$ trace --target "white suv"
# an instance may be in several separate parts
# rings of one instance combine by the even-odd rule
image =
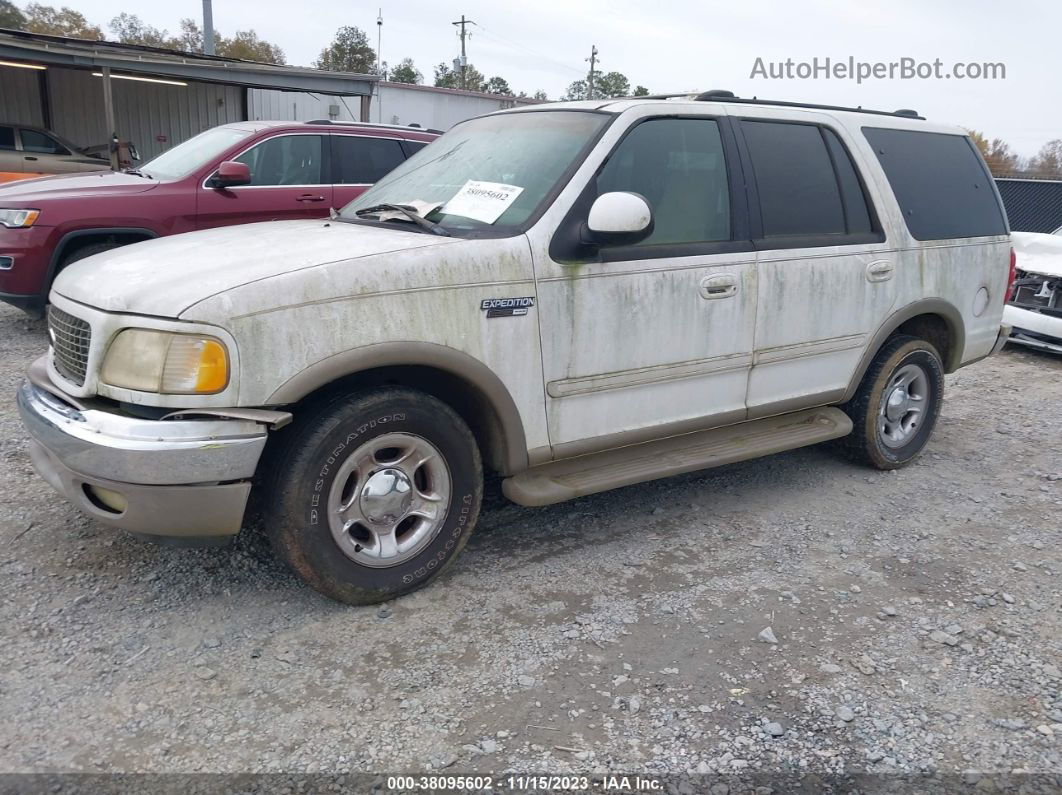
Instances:
[[[285,560],[312,586],[338,600],[366,604],[424,585],[452,562],[477,524],[485,469],[502,474],[509,499],[534,506],[833,439],[856,458],[883,469],[904,466],[925,446],[941,407],[944,374],[991,354],[1007,338],[1000,322],[1008,286],[1009,234],[995,186],[976,149],[961,130],[928,122],[909,111],[889,113],[739,99],[723,91],[700,95],[542,105],[467,120],[421,151],[329,220],[274,222],[191,233],[137,244],[80,261],[60,274],[52,292],[51,352],[33,367],[18,399],[38,472],[83,510],[101,521],[138,533],[194,541],[224,539],[257,514]]]

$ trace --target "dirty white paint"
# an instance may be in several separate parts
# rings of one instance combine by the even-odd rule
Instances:
[[[652,434],[655,427],[683,423],[722,423],[838,401],[873,339],[893,313],[923,298],[944,301],[965,320],[964,363],[987,354],[995,343],[1002,313],[1009,246],[1007,237],[921,243],[910,237],[885,177],[859,129],[865,116],[784,109],[752,109],[698,102],[631,101],[612,105],[621,115],[528,234],[505,239],[468,240],[323,221],[280,222],[206,231],[134,245],[78,263],[59,277],[55,292],[112,316],[128,313],[180,319],[151,323],[221,328],[237,349],[240,368],[229,390],[198,405],[261,405],[292,376],[336,354],[381,342],[427,342],[446,346],[480,361],[497,374],[518,407],[530,450],[595,441],[625,432]],[[640,118],[661,114],[722,116],[736,112],[828,123],[846,142],[863,175],[887,238],[885,243],[568,265],[551,260],[548,247],[559,222],[625,130]],[[480,307],[483,298],[536,297],[536,306],[523,316],[488,319]],[[874,117],[875,125],[955,133],[954,129],[902,118]],[[141,401],[183,407],[190,399],[140,395]],[[719,300],[706,300],[705,282],[728,285]],[[988,308],[974,316],[975,296],[983,289],[989,293]],[[94,351],[106,344],[106,334],[94,338]]]

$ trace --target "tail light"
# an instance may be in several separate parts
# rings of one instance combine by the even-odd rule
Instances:
[[[1006,291],[1005,292],[1005,302],[1013,300],[1015,291],[1016,269],[1016,252],[1012,246],[1010,253],[1009,271]]]

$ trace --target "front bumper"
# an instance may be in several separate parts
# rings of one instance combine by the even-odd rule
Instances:
[[[1008,304],[1004,310],[1004,321],[1014,327],[1009,342],[1062,354],[1062,317],[1055,317],[1045,313],[1032,311]]]
[[[29,451],[34,467],[45,480],[85,513],[100,521],[139,534],[190,539],[232,536],[240,530],[255,471],[267,438],[267,426],[254,420],[225,418],[144,420],[64,398],[61,392],[32,372],[19,388],[17,402],[23,424],[30,436]]]

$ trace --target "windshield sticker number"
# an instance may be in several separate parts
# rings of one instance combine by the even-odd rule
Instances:
[[[523,191],[522,187],[493,182],[470,180],[441,208],[441,213],[461,216],[492,225],[509,207]]]

